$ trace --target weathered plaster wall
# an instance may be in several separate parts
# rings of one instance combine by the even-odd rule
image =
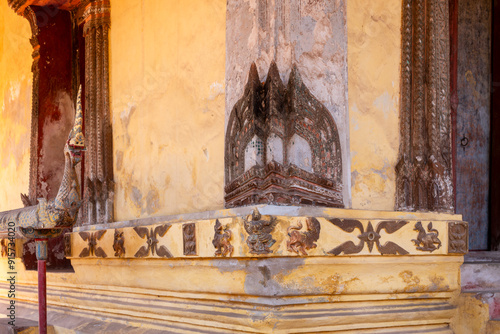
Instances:
[[[225,26],[226,0],[208,1],[164,1],[121,0],[112,2],[110,39],[111,99],[114,144],[114,166],[116,186],[115,219],[120,220],[163,214],[194,212],[223,207],[224,92]]]
[[[395,0],[351,0],[347,2],[348,54],[348,91],[350,130],[352,195],[352,207],[360,209],[394,210],[395,188],[395,173],[399,144],[399,113],[401,38],[401,0]]]
[[[234,105],[242,95],[248,76],[251,63],[255,61],[261,80],[265,80],[271,61],[275,61],[279,69],[281,78],[286,85],[293,64],[297,65],[304,82],[314,96],[325,105],[332,115],[338,127],[342,152],[343,170],[344,200],[346,207],[350,206],[350,188],[349,133],[347,105],[347,52],[346,7],[344,0],[329,1],[281,0],[228,1],[226,36],[226,123]]]
[[[32,49],[29,39],[32,34],[27,20],[15,14],[13,10],[8,6],[7,1],[0,1],[0,211],[8,210],[23,207],[19,193],[28,193],[30,151],[31,105],[32,77],[31,68],[32,60],[31,55]]]

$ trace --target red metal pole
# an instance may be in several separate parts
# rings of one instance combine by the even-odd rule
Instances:
[[[47,334],[47,314],[46,291],[46,262],[48,249],[47,248],[47,239],[36,239],[36,252],[38,263],[38,295],[39,317],[39,334]]]

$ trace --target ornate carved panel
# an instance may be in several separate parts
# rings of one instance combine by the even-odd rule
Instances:
[[[449,54],[448,1],[442,0],[403,0],[402,46],[401,95],[400,127],[401,137],[399,159],[396,169],[396,209],[408,211],[422,210],[427,211],[443,211],[450,212],[454,210],[453,200],[451,124],[449,94]]]
[[[85,203],[82,220],[84,224],[108,223],[113,221],[114,186],[112,160],[112,133],[109,100],[109,46],[108,33],[110,26],[110,1],[86,1],[77,9],[78,24],[83,26],[83,33],[85,40],[85,95],[86,113],[85,120],[86,138],[88,138],[88,149],[85,159],[84,196]]]
[[[231,207],[257,203],[318,205],[343,207],[342,194],[342,168],[339,136],[335,122],[329,112],[310,92],[301,79],[298,69],[294,66],[287,86],[282,83],[276,63],[272,62],[265,83],[261,83],[255,64],[251,66],[243,97],[235,104],[230,115],[226,133],[225,146],[225,206]]]

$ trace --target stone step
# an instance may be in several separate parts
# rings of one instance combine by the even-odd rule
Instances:
[[[8,323],[10,319],[1,318],[0,321],[0,334],[39,334],[38,327],[38,322],[29,319],[19,318],[15,318],[15,328]],[[55,330],[54,330],[53,326],[48,326],[47,331],[48,334],[55,334]]]
[[[496,334],[500,333],[500,321],[490,320],[487,325],[487,329],[486,334]]]
[[[471,252],[464,257],[464,263],[461,268],[461,278],[462,292],[489,292],[493,293],[500,292],[500,252]]]

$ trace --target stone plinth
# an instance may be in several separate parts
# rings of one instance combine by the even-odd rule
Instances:
[[[108,333],[124,326],[140,327],[145,330],[169,330],[179,333],[329,333],[333,332],[380,333],[408,332],[431,333],[452,333],[449,325],[455,312],[455,300],[460,291],[460,268],[467,243],[467,226],[459,215],[348,210],[342,209],[269,206],[268,205],[178,216],[160,217],[78,228],[67,237],[66,252],[72,263],[75,273],[52,274],[48,280],[49,324],[72,329],[69,321],[62,322],[57,316],[63,312],[83,328],[89,324],[76,321],[82,314]],[[19,297],[27,308],[36,303],[36,288],[26,275]]]

